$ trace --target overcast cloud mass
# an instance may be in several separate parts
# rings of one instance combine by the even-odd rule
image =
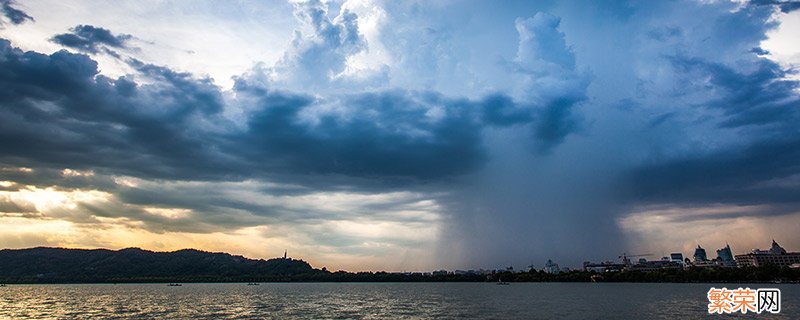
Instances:
[[[800,246],[800,84],[798,80],[800,7],[793,1],[510,2],[499,5],[490,2],[349,0],[327,1],[158,2],[120,1],[111,5],[85,2],[32,0],[23,2],[0,1],[0,228],[0,247],[61,246],[171,250],[189,247],[261,258],[278,256],[284,251],[330,269],[399,271],[541,266],[548,258],[575,268],[584,260],[610,260],[624,252],[660,255],[681,251],[688,255],[698,243],[710,251],[729,243],[737,253],[764,246],[773,238],[792,251]]]

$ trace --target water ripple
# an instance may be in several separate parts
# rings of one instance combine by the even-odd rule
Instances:
[[[706,294],[709,284],[658,284],[516,283],[509,286],[497,286],[490,283],[271,283],[253,287],[242,284],[185,284],[180,287],[169,287],[163,284],[33,285],[11,285],[0,288],[0,319],[288,319],[490,319],[523,319],[584,318],[617,319],[626,318],[649,319],[706,318]],[[783,292],[782,313],[778,315],[759,315],[759,319],[800,319],[800,285],[779,285]]]

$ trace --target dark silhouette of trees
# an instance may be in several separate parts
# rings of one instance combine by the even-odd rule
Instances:
[[[507,271],[487,274],[467,273],[406,273],[329,271],[325,268],[315,269],[303,260],[278,258],[266,260],[259,260],[223,253],[213,253],[190,249],[168,252],[156,252],[133,248],[114,251],[105,249],[88,250],[38,247],[29,249],[0,250],[0,283],[99,283],[144,282],[354,282],[496,282],[500,280],[507,282],[590,282],[593,276],[600,273],[583,271],[574,271],[550,274],[543,271],[515,272]],[[681,283],[704,282],[800,282],[800,270],[771,265],[758,268],[710,268],[666,269],[649,272],[637,271],[608,272],[600,274],[603,282],[674,282]]]

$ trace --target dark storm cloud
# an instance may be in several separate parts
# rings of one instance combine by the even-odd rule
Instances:
[[[795,92],[800,86],[798,81],[786,79],[787,73],[775,63],[765,59],[758,59],[755,70],[744,74],[725,66],[696,59],[675,58],[673,62],[677,69],[694,77],[701,76],[709,80],[719,94],[698,106],[721,111],[722,117],[714,120],[722,130],[737,130],[741,136],[740,142],[711,151],[698,152],[661,160],[641,166],[633,172],[634,189],[638,200],[681,204],[726,203],[741,205],[771,204],[781,206],[769,211],[772,215],[800,210],[800,185],[794,177],[800,174],[800,130],[797,126],[800,121],[800,99]]]
[[[51,38],[51,41],[66,47],[75,49],[80,51],[94,54],[98,53],[98,50],[102,49],[109,53],[116,55],[113,51],[107,49],[106,47],[117,48],[127,48],[127,43],[134,37],[126,34],[114,35],[110,30],[89,25],[79,25],[70,29],[71,33],[66,33],[57,35]]]
[[[313,126],[298,122],[298,113],[314,102],[308,97],[268,91],[251,87],[240,80],[235,90],[239,94],[251,94],[258,97],[259,110],[253,114],[248,123],[249,130],[231,137],[231,147],[238,150],[256,166],[278,169],[284,168],[298,173],[329,174],[368,177],[406,177],[418,179],[438,178],[471,171],[479,164],[483,156],[480,144],[480,123],[471,115],[475,105],[468,101],[446,99],[437,94],[389,91],[344,96],[339,103],[349,108],[346,120],[333,115],[320,115]],[[425,114],[435,106],[442,108],[443,119],[432,119]]]
[[[1,161],[11,165],[82,169],[148,178],[198,180],[215,180],[276,177],[312,184],[327,184],[302,177],[324,175],[336,182],[335,176],[388,183],[394,179],[431,180],[472,172],[485,160],[481,137],[481,129],[487,125],[505,126],[530,122],[533,118],[507,96],[496,95],[477,101],[447,98],[434,92],[383,91],[338,96],[328,100],[320,100],[304,94],[277,91],[250,84],[244,79],[238,79],[233,92],[249,111],[243,129],[221,115],[226,106],[220,90],[209,80],[133,60],[128,62],[148,84],[140,84],[131,76],[112,79],[98,74],[97,63],[87,56],[61,51],[49,55],[20,51],[4,40],[0,42],[0,84],[0,123]],[[314,111],[327,103],[346,109],[345,116]],[[559,115],[550,116],[551,108],[546,107],[539,123],[563,122]],[[558,125],[540,133],[545,137],[563,134],[564,127]]]
[[[189,80],[190,75],[170,72],[146,65],[135,64],[155,82],[138,87],[132,80],[125,78],[112,79],[97,75],[97,64],[87,56],[60,51],[50,55],[22,51],[11,47],[8,41],[0,40],[0,82],[3,86],[0,90],[0,124],[0,142],[4,162],[26,166],[67,167],[79,169],[111,169],[120,174],[174,178],[191,178],[220,175],[211,168],[219,156],[202,146],[213,142],[213,137],[204,136],[201,130],[192,130],[187,125],[195,114],[207,115],[221,108],[214,105],[221,103],[220,91],[207,79]],[[185,163],[185,159],[200,159]]]
[[[366,214],[385,219],[416,222],[419,218],[393,217],[391,213],[408,203],[405,198],[371,205],[353,213],[316,211],[237,198],[216,189],[293,196],[328,190],[373,192],[447,179],[477,171],[488,159],[482,137],[484,128],[522,126],[534,133],[530,140],[551,149],[575,128],[571,109],[586,88],[579,85],[541,101],[521,103],[501,92],[475,100],[446,97],[436,92],[395,90],[333,95],[322,98],[302,93],[277,90],[245,75],[237,79],[229,98],[209,80],[131,59],[126,62],[137,74],[113,79],[98,74],[97,63],[85,55],[61,51],[48,55],[18,50],[5,41],[0,42],[0,144],[0,160],[4,165],[35,167],[34,172],[2,174],[22,186],[53,187],[60,191],[101,190],[114,196],[109,201],[81,203],[75,212],[50,213],[53,217],[83,224],[99,224],[97,217],[118,218],[131,222],[130,227],[153,231],[214,232],[261,224],[346,219]],[[69,34],[54,36],[53,41],[90,54],[126,46],[130,36],[116,36],[108,30],[80,25]],[[255,190],[224,183],[246,179],[276,181],[280,187],[259,187]],[[138,187],[118,184],[113,174],[163,181]],[[187,217],[163,217],[144,208],[178,208],[191,210]],[[92,170],[95,176],[69,176],[60,171],[64,168]],[[560,84],[574,80],[570,69],[555,75]],[[225,116],[226,110],[243,110],[243,118],[235,120]],[[169,184],[176,180],[210,181],[214,184]],[[573,69],[575,57],[553,57]],[[563,43],[563,34],[554,34],[554,41]],[[352,24],[352,17],[346,14],[343,23]],[[342,40],[322,31],[326,39]]]
[[[770,53],[769,51],[762,49],[764,48],[759,47],[755,47],[750,51],[758,55],[769,55]]]
[[[562,97],[552,101],[538,114],[538,118],[534,126],[534,135],[540,142],[537,149],[541,152],[548,152],[564,141],[569,134],[576,132],[580,128],[579,119],[573,110],[576,105],[585,98],[572,99],[568,97]]]
[[[796,214],[796,208],[789,206],[771,205],[769,206],[761,206],[737,207],[733,210],[726,212],[714,212],[710,213],[701,211],[699,212],[692,210],[694,208],[687,208],[671,215],[664,215],[665,221],[680,223],[692,223],[706,221],[714,221],[718,222],[730,219],[734,219],[752,217],[776,216]],[[712,210],[715,207],[706,208]]]
[[[794,175],[800,174],[800,141],[796,136],[777,141],[759,141],[742,148],[732,148],[707,154],[698,154],[642,167],[634,172],[634,189],[639,199],[657,202],[690,203],[705,203],[709,202],[747,204],[776,203],[793,203],[800,208],[800,185],[790,183],[780,184],[781,179],[788,179]]]
[[[335,174],[372,179],[377,178],[386,183],[400,179],[428,180],[445,178],[472,172],[482,166],[486,159],[482,138],[482,129],[488,126],[505,127],[516,125],[532,125],[536,137],[552,148],[576,127],[571,121],[570,108],[575,102],[568,99],[557,100],[544,107],[521,105],[505,95],[494,94],[477,101],[447,98],[435,92],[383,91],[344,95],[336,103],[346,107],[346,116],[326,114],[318,115],[313,124],[299,122],[299,113],[318,103],[309,97],[250,86],[241,78],[234,89],[238,95],[255,95],[258,111],[251,115],[247,131],[229,137],[233,150],[225,151],[240,153],[246,161],[254,161],[249,167],[274,171],[287,170],[300,174]]]
[[[800,119],[800,99],[794,91],[798,86],[798,81],[786,79],[788,75],[778,64],[766,59],[759,59],[756,64],[756,69],[749,73],[741,73],[730,67],[720,64],[702,60],[676,57],[672,59],[673,63],[677,70],[693,76],[698,75],[709,78],[710,82],[720,94],[718,98],[707,102],[709,106],[721,110],[726,118],[719,124],[723,127],[759,126],[770,125],[787,125],[791,127],[796,126],[794,120]]]
[[[57,218],[77,223],[90,224],[99,224],[98,217],[109,218],[123,218],[115,223],[126,224],[131,228],[144,229],[153,233],[176,232],[204,233],[229,231],[249,226],[272,223],[276,221],[242,213],[227,207],[219,207],[214,211],[201,211],[193,207],[179,209],[188,211],[185,215],[178,214],[172,217],[148,211],[142,207],[115,200],[96,203],[80,203],[80,210],[75,210],[75,214],[68,216],[59,216],[55,213],[51,213],[47,216]]]
[[[140,92],[140,94],[146,94],[149,102],[157,102],[158,105],[151,106],[149,111],[154,111],[159,118],[165,118],[169,121],[187,121],[193,112],[199,111],[201,115],[211,116],[221,112],[224,108],[222,96],[218,89],[209,78],[196,79],[189,73],[177,72],[165,67],[148,64],[134,60],[129,63],[143,75],[158,81],[158,90]],[[136,93],[137,84],[121,77],[114,85],[121,96],[131,96]],[[163,108],[166,103],[167,108]]]
[[[14,8],[14,0],[0,0],[0,11],[2,11],[3,15],[9,19],[15,25],[24,23],[26,21],[34,21],[33,17],[21,10]]]
[[[485,97],[481,103],[482,109],[482,118],[484,122],[490,125],[501,126],[508,126],[532,122],[533,118],[529,110],[518,108],[518,105],[508,96],[501,94],[494,94]]]
[[[233,185],[228,185],[220,191],[221,185],[203,184],[192,185],[188,184],[149,184],[145,187],[121,187],[114,191],[121,202],[137,206],[168,208],[183,208],[192,209],[195,214],[195,219],[204,220],[219,219],[223,220],[228,218],[214,216],[224,213],[245,213],[249,216],[273,219],[278,217],[282,221],[312,217],[313,213],[306,214],[276,205],[268,205],[233,199],[223,191],[233,191],[244,187]],[[247,225],[230,222],[224,223],[220,222],[220,226],[229,226],[242,227]]]

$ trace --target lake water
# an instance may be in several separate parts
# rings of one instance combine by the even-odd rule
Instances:
[[[258,286],[242,284],[185,284],[179,287],[170,287],[163,284],[37,285],[10,285],[0,288],[0,319],[80,319],[91,318],[206,319],[405,319],[431,318],[444,319],[564,319],[662,319],[731,318],[719,315],[710,318],[706,310],[706,293],[712,284],[537,283],[513,283],[507,287],[488,283],[264,283]],[[735,318],[752,319],[800,319],[800,285],[784,284],[714,284],[718,288],[726,285],[727,289],[742,287],[759,288],[774,287],[782,290],[782,309],[779,315],[740,314]]]

